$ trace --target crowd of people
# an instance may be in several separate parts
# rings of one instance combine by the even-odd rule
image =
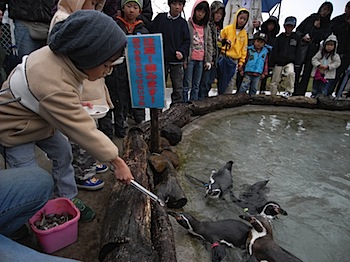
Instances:
[[[129,78],[125,56],[126,35],[161,33],[163,41],[164,65],[166,77],[170,75],[172,104],[208,98],[212,85],[216,82],[218,95],[232,93],[264,94],[267,90],[267,78],[271,76],[270,91],[273,96],[277,95],[284,75],[285,96],[305,96],[311,76],[313,77],[311,97],[339,95],[341,83],[348,77],[350,61],[350,1],[346,4],[344,13],[331,19],[334,4],[325,1],[317,11],[299,23],[294,16],[288,16],[283,23],[284,30],[281,34],[277,16],[271,16],[264,22],[262,18],[262,3],[258,0],[245,1],[239,0],[217,1],[197,0],[193,5],[191,15],[187,21],[182,15],[186,0],[168,0],[169,11],[157,14],[153,19],[151,0],[49,0],[45,1],[23,0],[19,1],[0,1],[0,18],[6,9],[14,25],[14,35],[20,63],[6,76],[0,71],[2,86],[0,97],[0,151],[10,169],[0,171],[2,180],[0,194],[3,198],[0,210],[0,242],[21,249],[9,240],[19,231],[30,217],[52,197],[67,197],[81,210],[81,221],[91,221],[95,216],[95,212],[76,197],[79,189],[95,190],[103,188],[104,182],[96,177],[97,173],[106,171],[108,166],[100,163],[111,163],[116,179],[129,184],[133,177],[126,163],[118,156],[118,149],[112,141],[113,135],[123,139],[127,132],[127,118],[132,118],[137,124],[145,121],[145,110],[131,107]],[[53,162],[51,176],[38,167],[35,151],[36,146],[42,149]],[[83,106],[92,108],[94,104],[104,104],[110,109],[106,116],[96,121],[89,116]],[[0,46],[0,67],[5,61],[4,49]],[[35,176],[35,187],[27,178]],[[30,251],[23,249],[26,255]]]

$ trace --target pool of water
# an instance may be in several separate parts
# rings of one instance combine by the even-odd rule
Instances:
[[[289,214],[273,222],[274,237],[277,243],[303,260],[312,262],[349,261],[350,251],[350,113],[319,110],[310,110],[295,108],[246,106],[238,108],[227,109],[198,118],[184,128],[183,140],[175,148],[181,159],[181,165],[179,171],[179,179],[188,199],[188,203],[183,209],[200,220],[217,220],[230,218],[239,219],[242,210],[234,205],[229,199],[212,199],[204,198],[205,188],[186,178],[185,173],[207,182],[212,169],[218,169],[230,160],[234,161],[232,174],[233,178],[233,191],[237,196],[244,187],[257,181],[269,179],[267,196],[269,200],[276,200]],[[174,224],[177,250],[183,254],[178,261],[210,261],[210,251],[207,244],[197,238],[190,236],[180,225]],[[225,261],[244,261],[241,250],[230,249]]]

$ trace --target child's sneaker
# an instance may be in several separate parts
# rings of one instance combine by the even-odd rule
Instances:
[[[91,208],[84,204],[81,200],[77,198],[76,198],[71,199],[71,200],[75,206],[79,209],[80,213],[80,217],[79,221],[84,222],[88,222],[92,221],[95,217],[95,213]]]
[[[106,172],[109,169],[108,166],[100,163],[97,163],[96,166],[96,172],[97,174]]]
[[[292,93],[290,92],[285,92],[282,96],[286,98],[293,96],[292,95]]]
[[[92,178],[85,180],[76,180],[77,187],[80,189],[91,190],[97,190],[103,188],[104,184],[105,184],[104,181],[97,178],[96,177],[92,177]]]

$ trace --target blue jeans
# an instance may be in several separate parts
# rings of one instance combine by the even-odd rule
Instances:
[[[199,100],[204,100],[202,99],[207,98],[209,93],[211,89],[211,86],[214,81],[216,77],[217,71],[216,67],[213,67],[209,70],[203,70],[202,76],[200,84],[199,93]]]
[[[321,94],[328,96],[327,95],[329,94],[331,86],[334,81],[334,79],[331,79],[330,81],[329,79],[327,83],[323,83],[322,81],[318,80],[313,80],[312,95],[315,96]]]
[[[74,174],[74,169],[72,165],[72,161],[73,159],[71,146],[67,138],[62,135],[62,133],[56,130],[53,136],[39,141],[5,148],[5,154],[6,160],[11,168],[16,167],[33,167],[38,166],[35,153],[35,144],[37,146],[47,153],[48,158],[52,160],[52,174],[54,181],[54,195],[58,197],[65,197],[71,199],[77,195],[77,189]]]
[[[235,73],[237,64],[237,60],[235,60],[229,57],[224,56],[220,56],[218,62],[218,73],[217,71],[218,77],[218,94],[224,94],[229,83]]]
[[[240,87],[239,92],[242,93],[246,93],[247,90],[249,90],[249,95],[255,95],[257,92],[258,85],[260,80],[261,75],[256,76],[245,74]]]
[[[75,260],[53,256],[36,251],[9,239],[4,236],[0,234],[0,256],[2,262],[25,261],[35,261],[56,262],[65,261],[69,262],[78,261]]]
[[[184,102],[188,102],[188,93],[191,86],[190,99],[191,100],[198,100],[199,88],[203,70],[203,61],[191,60],[187,63],[187,67],[185,71],[183,89],[183,96]]]
[[[15,23],[15,32],[14,30],[16,43],[19,57],[24,57],[22,56],[27,55],[32,52],[46,45],[46,40],[33,40],[30,35],[29,32],[28,28],[18,20],[15,20],[14,25]]]
[[[53,189],[53,179],[46,171],[38,167],[23,167],[21,168],[13,168],[4,170],[0,170],[0,234],[8,235],[16,231],[22,226],[51,198]],[[0,249],[2,246],[0,243]]]

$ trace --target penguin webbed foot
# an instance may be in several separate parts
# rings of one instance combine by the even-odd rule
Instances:
[[[225,257],[226,255],[226,251],[224,246],[219,244],[220,243],[216,242],[211,245],[212,251],[212,262],[218,262],[222,261]]]

